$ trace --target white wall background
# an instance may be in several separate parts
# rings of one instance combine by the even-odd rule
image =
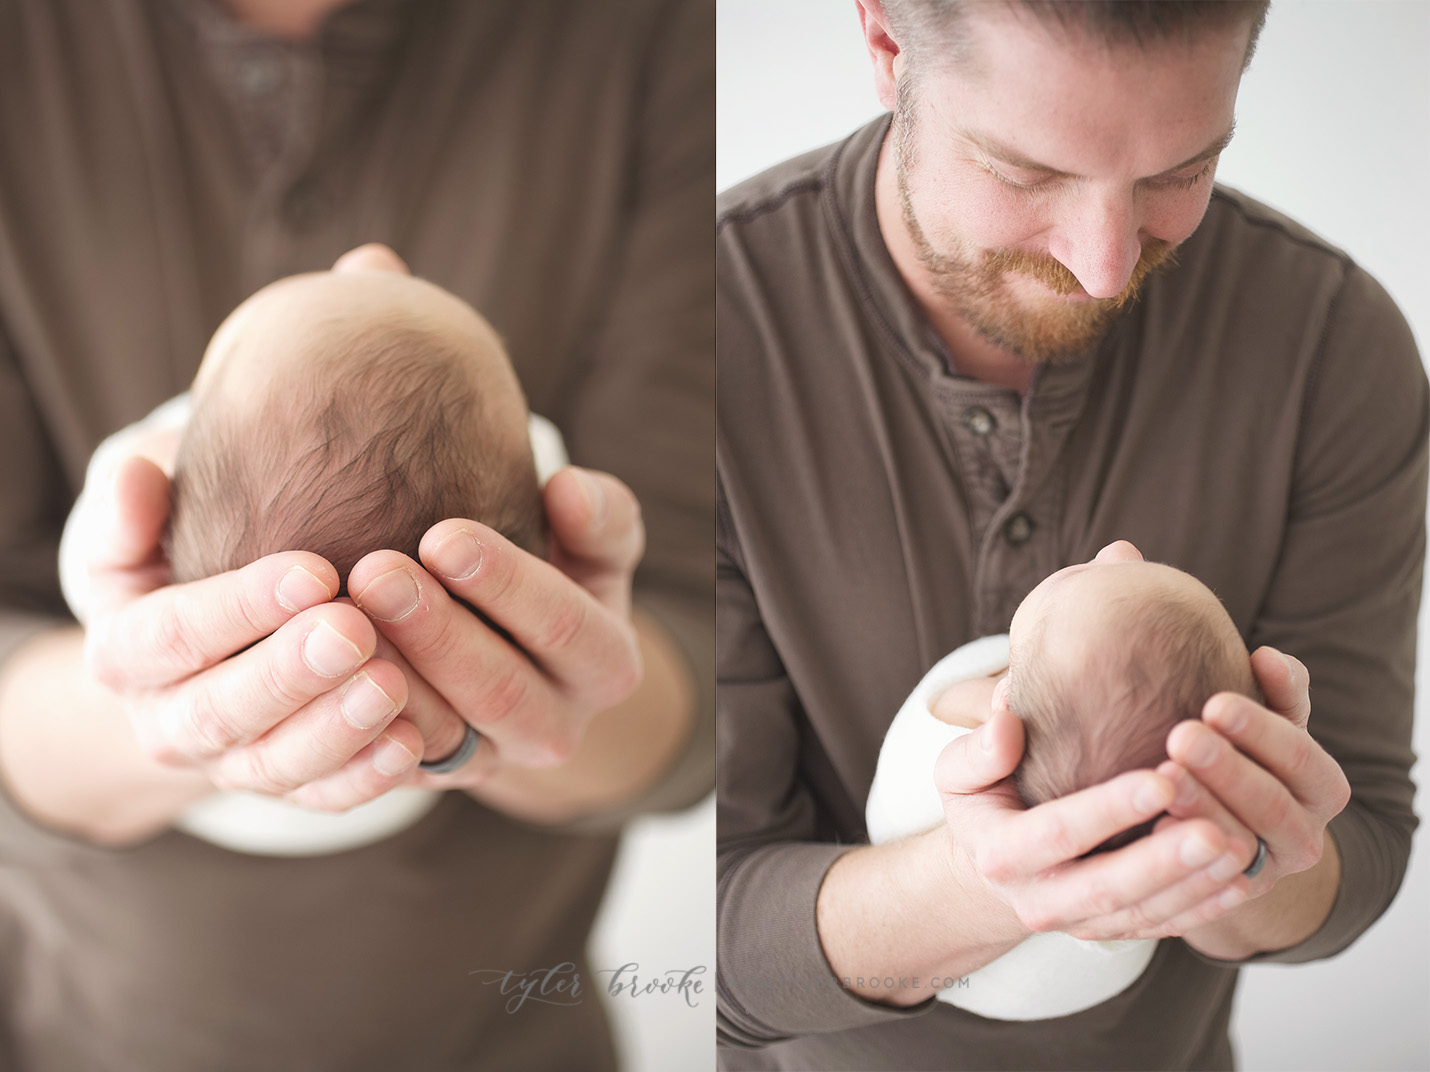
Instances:
[[[1274,5],[1239,96],[1237,138],[1222,160],[1217,177],[1293,216],[1351,254],[1386,286],[1410,321],[1424,355],[1430,357],[1430,5],[1418,0],[1282,0]],[[1407,879],[1387,915],[1347,952],[1329,961],[1292,967],[1262,966],[1245,969],[1233,1021],[1240,1063],[1246,1070],[1422,1070],[1430,1068],[1430,836],[1429,823],[1418,832]],[[852,2],[828,0],[718,0],[718,185],[723,188],[793,154],[837,140],[879,112]],[[1430,748],[1430,624],[1422,610],[1415,752],[1423,757]],[[1422,761],[1415,770],[1418,782],[1430,772]]]
[[[635,821],[626,830],[617,864],[588,948],[592,970],[614,969],[631,962],[640,964],[642,980],[703,965],[704,992],[695,996],[695,1008],[674,993],[611,999],[603,992],[625,1072],[694,1072],[714,1068],[715,1008],[715,811],[713,794],[700,805],[680,815],[648,817]],[[607,974],[588,982],[604,986]]]

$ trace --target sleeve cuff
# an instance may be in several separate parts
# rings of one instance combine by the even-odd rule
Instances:
[[[718,960],[717,986],[720,1042],[750,1048],[793,1036],[845,1030],[922,1016],[933,1007],[933,1000],[902,1009],[866,1001],[841,985],[825,958],[816,923],[816,901],[824,879],[835,860],[856,846],[785,842],[760,848],[722,870],[719,894]]]

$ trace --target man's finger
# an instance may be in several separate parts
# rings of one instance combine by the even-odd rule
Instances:
[[[136,455],[126,459],[118,465],[110,480],[110,502],[112,527],[102,547],[96,547],[96,565],[100,567],[133,568],[147,564],[160,547],[170,508],[170,487],[168,477],[152,460]]]
[[[1266,700],[1266,706],[1287,719],[1294,725],[1303,730],[1308,726],[1311,710],[1309,691],[1309,672],[1300,661],[1269,646],[1262,646],[1251,657],[1252,667]]]
[[[1247,884],[1233,858],[1228,862],[1229,854],[1224,853],[1205,867],[1188,872],[1182,858],[1183,844],[1168,836],[1169,846],[1160,847],[1151,867],[1162,865],[1162,878],[1173,878],[1169,884],[1149,892],[1123,910],[1091,920],[1079,927],[1068,928],[1072,936],[1088,940],[1115,940],[1129,936],[1160,937],[1164,933],[1179,933],[1178,927],[1191,927],[1193,920],[1203,921],[1226,910],[1211,911],[1217,897],[1230,888],[1240,890],[1244,900]],[[1178,828],[1177,837],[1197,836],[1182,823]],[[1147,874],[1140,862],[1134,873],[1138,878]],[[1178,882],[1174,878],[1178,872],[1187,875]]]
[[[1212,822],[1227,835],[1229,860],[1223,862],[1223,872],[1238,858],[1243,861],[1239,870],[1248,865],[1256,850],[1256,836],[1225,807],[1217,797],[1203,786],[1181,765],[1169,760],[1160,764],[1156,769],[1173,783],[1177,794],[1167,810],[1169,815],[1176,819],[1204,818]]]
[[[116,611],[93,618],[86,631],[86,651],[91,673],[102,683],[114,688],[158,686],[174,683],[212,666],[273,632],[299,612],[331,600],[338,590],[337,572],[324,558],[307,552],[284,552],[266,557],[240,569],[187,584],[164,587]]]
[[[554,534],[568,555],[615,569],[633,570],[644,550],[644,530],[636,497],[622,481],[604,472],[569,466],[554,474],[548,482],[544,494],[545,504]]]
[[[1021,758],[1024,747],[1024,733],[1022,721],[1004,710],[995,710],[980,729],[957,737],[942,750],[935,764],[934,780],[942,796],[976,794],[1012,774]]]
[[[1145,915],[1143,903],[1177,887],[1221,854],[1221,833],[1204,820],[1193,820],[1145,837],[1119,849],[1067,864],[1037,885],[1028,905],[1019,906],[1019,916],[1034,930],[1068,929],[1087,924],[1100,928],[1109,917],[1121,916],[1117,929],[1102,929],[1099,938],[1144,931],[1162,921]],[[1030,818],[1037,808],[1026,813]]]
[[[355,566],[348,583],[356,604],[370,616],[412,669],[478,730],[497,739],[509,761],[535,767],[562,762],[577,745],[580,727],[565,721],[556,686],[529,657],[455,599],[442,584],[405,555],[391,550],[371,553]],[[462,584],[448,582],[475,606],[483,606],[471,595],[483,584],[479,575]],[[552,568],[506,543],[509,552],[547,570]],[[517,618],[534,613],[532,605],[516,606]],[[492,612],[490,616],[506,629],[510,625]],[[490,560],[484,549],[481,574]],[[523,630],[510,628],[520,643]],[[579,641],[573,637],[569,645],[576,650]]]
[[[1248,698],[1234,693],[1220,693],[1208,700],[1203,710],[1203,721],[1228,739],[1235,749],[1248,756],[1273,776],[1303,805],[1321,813],[1330,807],[1335,809],[1326,816],[1337,814],[1349,799],[1341,799],[1337,789],[1345,780],[1336,763],[1314,739],[1293,721],[1268,711]]]
[[[1036,873],[1085,854],[1117,833],[1142,823],[1165,810],[1175,795],[1169,780],[1149,770],[1129,771],[1106,782],[1033,807],[1010,821],[1008,834],[994,852],[1023,874]]]
[[[369,659],[377,642],[371,622],[355,608],[333,603],[304,612],[279,628],[273,636],[176,688],[156,730],[158,739],[149,743],[154,756],[162,761],[204,759],[254,740],[317,697],[338,688]]]
[[[1101,548],[1092,561],[1097,562],[1110,562],[1143,561],[1142,553],[1130,542],[1125,540],[1118,540]]]
[[[1257,836],[1265,840],[1276,859],[1316,859],[1319,828],[1313,826],[1304,807],[1279,778],[1242,753],[1214,729],[1196,720],[1179,723],[1168,737],[1168,756],[1188,770],[1208,791],[1216,795],[1232,815]],[[1322,752],[1328,767],[1318,774],[1308,770],[1302,776],[1312,780],[1339,777],[1339,768]]]
[[[593,594],[602,603],[621,614],[628,613],[630,578],[645,549],[645,532],[637,499],[625,484],[609,474],[570,466],[555,473],[543,489],[544,505],[553,536],[552,561],[567,575]]]
[[[387,272],[399,274],[410,274],[410,267],[388,246],[381,243],[367,243],[342,254],[333,265],[332,272],[339,274],[347,274],[367,272]]]
[[[169,571],[161,543],[170,508],[169,479],[153,461],[135,454],[122,460],[104,485],[81,495],[76,516],[66,529],[62,560],[68,569],[71,557],[76,575],[67,579],[67,596],[79,595],[77,613],[84,621],[127,604],[169,582]]]
[[[402,710],[404,719],[416,726],[423,740],[422,760],[440,760],[454,753],[464,740],[466,724],[443,696],[418,673],[389,639],[379,633],[374,656],[391,662],[403,673],[407,690],[407,701]]]
[[[422,747],[419,733],[409,722],[400,718],[390,723],[378,739],[355,754],[349,762],[335,773],[309,783],[287,794],[284,799],[301,806],[323,811],[342,812],[376,798],[399,785],[410,784],[414,777],[416,758]],[[398,769],[402,772],[396,775],[387,772]]]
[[[1194,929],[1221,918],[1249,899],[1251,884],[1244,879],[1238,879],[1212,894],[1190,909],[1166,921],[1161,927],[1159,936],[1182,936]]]
[[[278,796],[328,776],[344,767],[355,754],[374,742],[397,715],[406,701],[406,684],[401,672],[392,664],[372,658],[357,674],[278,721],[269,731],[247,745],[223,752],[208,769],[216,785]],[[417,757],[402,749],[377,749],[378,773],[394,785],[410,772]]]
[[[600,707],[624,698],[639,680],[639,660],[634,631],[562,571],[518,548],[490,528],[472,521],[456,519],[440,523],[426,533],[419,548],[423,563],[453,595],[458,596],[506,631],[521,649],[563,688],[581,692]],[[373,610],[373,599],[399,587],[402,595],[392,602],[410,605],[409,579],[421,587],[423,580],[407,569],[403,574],[380,576],[353,592],[360,606],[384,620],[382,609]],[[384,622],[383,630],[412,661],[417,649],[429,647],[420,613]],[[427,591],[426,626],[432,640],[441,639],[433,630],[442,626],[446,592]],[[350,585],[368,581],[368,558],[355,567]],[[442,691],[447,692],[427,671],[439,668],[418,661],[413,665]]]

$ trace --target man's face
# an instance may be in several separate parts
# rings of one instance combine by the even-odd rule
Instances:
[[[1150,271],[1170,261],[1173,250],[1196,229],[1207,207],[1218,154],[1230,136],[1248,29],[1245,23],[1206,29],[1190,40],[1107,46],[1053,24],[991,5],[966,16],[969,61],[901,74],[900,101],[891,133],[903,218],[927,286],[989,343],[1030,361],[1054,361],[1082,353],[1095,344]]]

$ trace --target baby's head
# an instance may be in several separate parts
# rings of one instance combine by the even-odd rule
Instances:
[[[269,285],[238,307],[213,336],[193,387],[193,413],[176,459],[169,551],[176,583],[240,567],[270,553],[292,549],[311,550],[332,562],[343,584],[357,560],[374,549],[393,548],[414,556],[426,528],[448,517],[467,517],[484,522],[533,553],[545,552],[544,513],[530,446],[525,399],[500,342],[488,323],[461,300],[430,283],[393,271],[300,274]]]
[[[1024,723],[1027,748],[1014,780],[1025,803],[1032,806],[1102,782],[1130,769],[1154,768],[1167,758],[1165,744],[1170,729],[1179,721],[1199,718],[1205,701],[1219,691],[1235,691],[1260,699],[1248,652],[1226,610],[1211,591],[1190,575],[1168,566],[1140,561],[1095,561],[1058,571],[1039,585],[1021,604],[1011,625],[1007,705]],[[1126,843],[1151,827],[1145,823],[1104,846]]]

